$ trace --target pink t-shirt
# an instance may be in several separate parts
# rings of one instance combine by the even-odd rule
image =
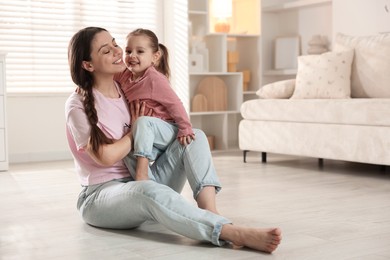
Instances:
[[[179,129],[177,137],[187,136],[193,133],[192,126],[185,110],[183,104],[171,87],[169,82],[166,76],[156,70],[154,66],[150,66],[145,72],[144,75],[136,80],[132,80],[132,73],[126,68],[122,73],[115,75],[115,79],[119,82],[124,93],[129,103],[136,100],[144,101],[146,109],[153,109],[153,116],[169,122],[173,122],[177,124]]]
[[[84,110],[82,100],[82,96],[73,92],[67,100],[65,105],[66,127],[66,132],[69,146],[74,158],[76,171],[78,173],[81,185],[87,186],[106,182],[112,180],[131,176],[122,159],[110,167],[102,166],[96,163],[88,154],[85,150],[90,134],[90,125]],[[127,103],[123,95],[119,98],[107,98],[97,90],[93,89],[95,101],[95,106],[98,116],[98,127],[105,133],[107,137],[117,140],[123,137],[130,130],[124,125],[130,123],[130,115]],[[119,92],[121,92],[118,86],[117,87]]]

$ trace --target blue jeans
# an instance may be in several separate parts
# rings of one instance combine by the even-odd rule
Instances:
[[[78,206],[84,220],[91,225],[106,228],[125,229],[137,227],[147,220],[152,220],[162,224],[167,228],[177,233],[196,240],[209,241],[216,245],[222,244],[219,238],[222,226],[232,222],[221,216],[199,208],[189,202],[179,194],[187,179],[193,191],[195,199],[204,186],[215,186],[218,192],[221,187],[214,168],[206,136],[201,130],[194,129],[196,139],[187,146],[183,146],[175,139],[150,167],[151,180],[143,181],[135,181],[131,178],[111,181],[101,184],[85,187],[79,195]],[[131,173],[134,174],[134,159],[131,155],[124,159]],[[160,124],[163,120],[142,120],[149,124]],[[139,123],[137,127],[141,127]]]
[[[168,145],[172,143],[175,139],[178,132],[178,128],[175,124],[167,122],[155,117],[142,116],[137,119],[132,128],[133,140],[133,152],[134,156],[139,156],[148,158],[150,161],[154,161],[157,157],[167,149]]]

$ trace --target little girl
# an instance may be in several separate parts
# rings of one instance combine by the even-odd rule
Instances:
[[[164,120],[166,125],[155,128],[153,124],[147,128],[133,132],[134,142],[134,154],[137,158],[136,172],[135,180],[148,180],[148,170],[149,160],[154,161],[160,152],[165,150],[167,144],[171,143],[172,139],[176,136],[182,145],[186,145],[196,138],[187,114],[181,101],[171,87],[169,81],[170,74],[168,60],[168,50],[163,44],[159,44],[157,36],[151,31],[146,29],[136,29],[127,36],[127,45],[125,49],[125,61],[127,68],[121,73],[116,75],[115,78],[120,84],[129,104],[135,101],[139,101],[144,105],[146,110],[153,110],[152,116]],[[139,142],[136,140],[148,140],[148,142]]]

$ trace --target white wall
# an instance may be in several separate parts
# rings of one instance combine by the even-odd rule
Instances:
[[[9,159],[10,163],[52,160],[62,160],[72,158],[67,144],[65,132],[65,122],[64,105],[66,100],[70,93],[42,94],[8,94],[7,101],[7,131],[8,129]]]
[[[301,38],[302,46],[302,54],[307,55],[308,43],[314,35],[318,35],[325,36],[330,44],[332,40],[332,5],[322,5],[320,6],[315,6],[311,7],[303,8],[299,11],[298,17],[299,29]]]
[[[390,0],[333,0],[333,33],[335,34],[339,32],[346,34],[355,36],[364,35],[370,35],[385,32],[390,32]]]

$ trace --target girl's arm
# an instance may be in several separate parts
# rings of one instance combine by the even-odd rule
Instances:
[[[153,99],[163,105],[168,111],[171,116],[177,124],[179,129],[177,137],[179,138],[182,137],[193,136],[194,134],[192,129],[192,125],[187,114],[185,110],[182,102],[170,85],[169,81],[165,78],[162,80],[152,82],[153,92]]]

